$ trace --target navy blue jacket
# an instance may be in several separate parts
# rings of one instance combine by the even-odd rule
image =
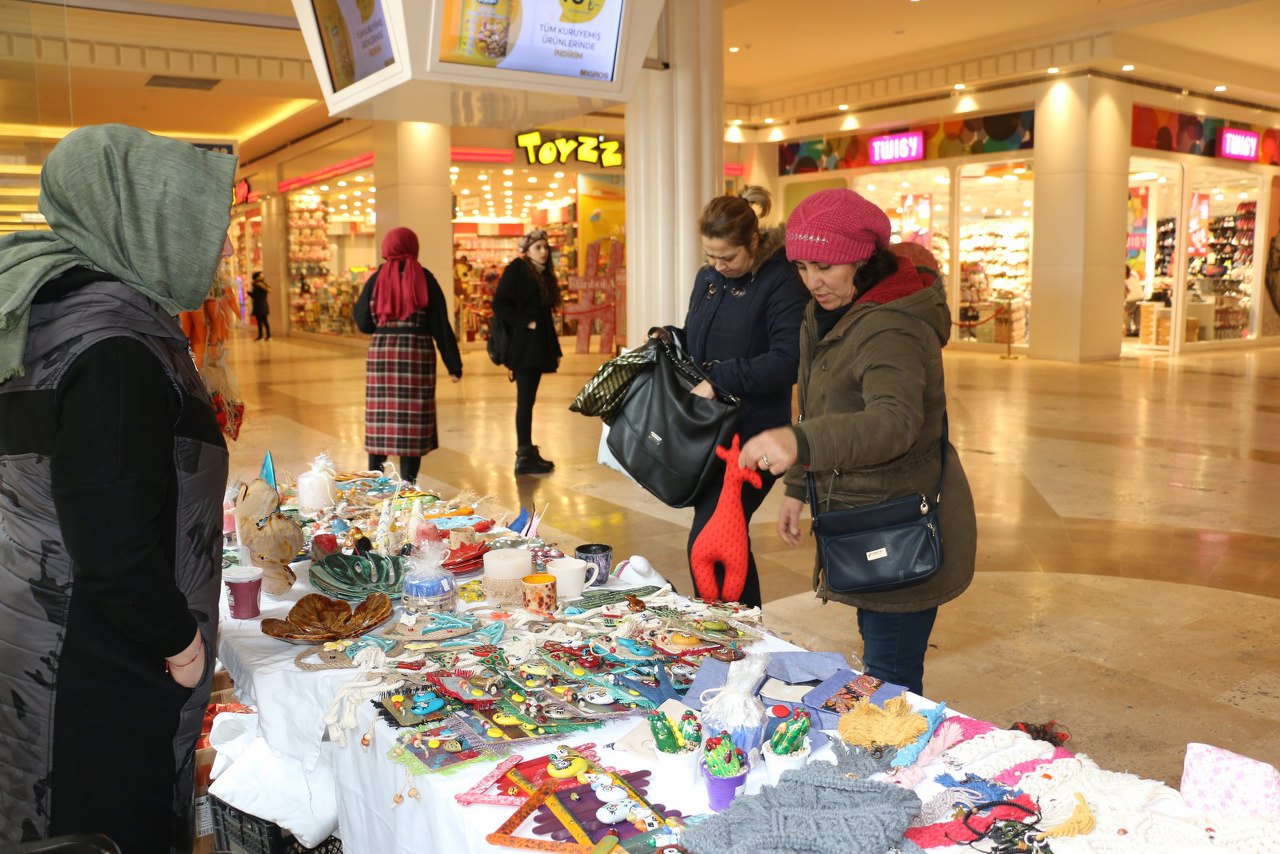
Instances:
[[[696,364],[701,365],[714,386],[740,398],[739,433],[743,442],[761,431],[791,423],[792,387],[796,381],[799,361],[799,336],[808,294],[785,253],[783,229],[764,231],[752,270],[744,276],[728,280],[709,265],[698,272],[683,329],[672,329]]]

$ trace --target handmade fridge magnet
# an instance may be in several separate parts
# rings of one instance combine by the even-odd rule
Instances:
[[[494,759],[498,758],[489,747],[475,739],[470,730],[455,724],[447,724],[405,730],[399,735],[397,745],[389,751],[389,758],[415,776],[449,770],[478,759]]]

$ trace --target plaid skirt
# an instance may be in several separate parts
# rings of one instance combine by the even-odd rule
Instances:
[[[371,454],[409,456],[421,456],[438,447],[435,403],[436,355],[432,337],[424,334],[396,334],[374,333],[367,355],[366,386],[366,451]]]

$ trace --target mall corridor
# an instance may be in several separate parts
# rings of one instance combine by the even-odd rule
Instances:
[[[979,522],[978,574],[969,593],[941,609],[926,665],[926,693],[968,714],[998,723],[1059,721],[1073,733],[1070,748],[1102,758],[1108,767],[1178,784],[1186,743],[1204,740],[1274,764],[1280,761],[1280,653],[1273,636],[1280,619],[1280,523],[1272,504],[1280,459],[1280,348],[1177,357],[1148,356],[1091,364],[1002,359],[993,354],[955,353],[946,357],[952,435],[973,486]],[[596,461],[601,422],[569,412],[567,405],[603,357],[571,354],[541,388],[533,436],[558,469],[550,476],[514,478],[514,388],[477,348],[464,354],[465,380],[437,388],[442,447],[425,458],[420,483],[451,495],[466,487],[485,494],[495,509],[537,505],[547,538],[569,547],[592,540],[612,543],[619,558],[643,553],[684,592],[690,588],[683,552],[691,511],[671,510]],[[232,476],[252,476],[265,450],[272,451],[278,468],[296,473],[321,449],[343,467],[363,466],[364,351],[357,347],[294,338],[256,344],[245,332],[235,341],[233,360],[247,405],[244,432],[232,452]],[[821,605],[808,590],[813,547],[786,548],[772,530],[780,491],[775,489],[750,530],[763,572],[766,623],[785,638],[810,647],[857,652],[853,610],[837,604]]]

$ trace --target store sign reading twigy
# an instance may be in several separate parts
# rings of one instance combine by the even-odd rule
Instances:
[[[1218,156],[1225,158],[1252,162],[1257,160],[1259,141],[1259,134],[1255,132],[1223,127],[1219,132],[1218,147]]]
[[[621,141],[608,139],[602,136],[581,135],[544,141],[540,130],[518,134],[516,140],[517,146],[523,149],[529,164],[550,165],[556,163],[567,164],[571,158],[581,162],[608,168],[623,166],[623,154],[621,150]]]
[[[872,138],[869,143],[870,154],[869,160],[872,165],[880,165],[921,160],[925,158],[924,141],[924,132],[915,131]]]

